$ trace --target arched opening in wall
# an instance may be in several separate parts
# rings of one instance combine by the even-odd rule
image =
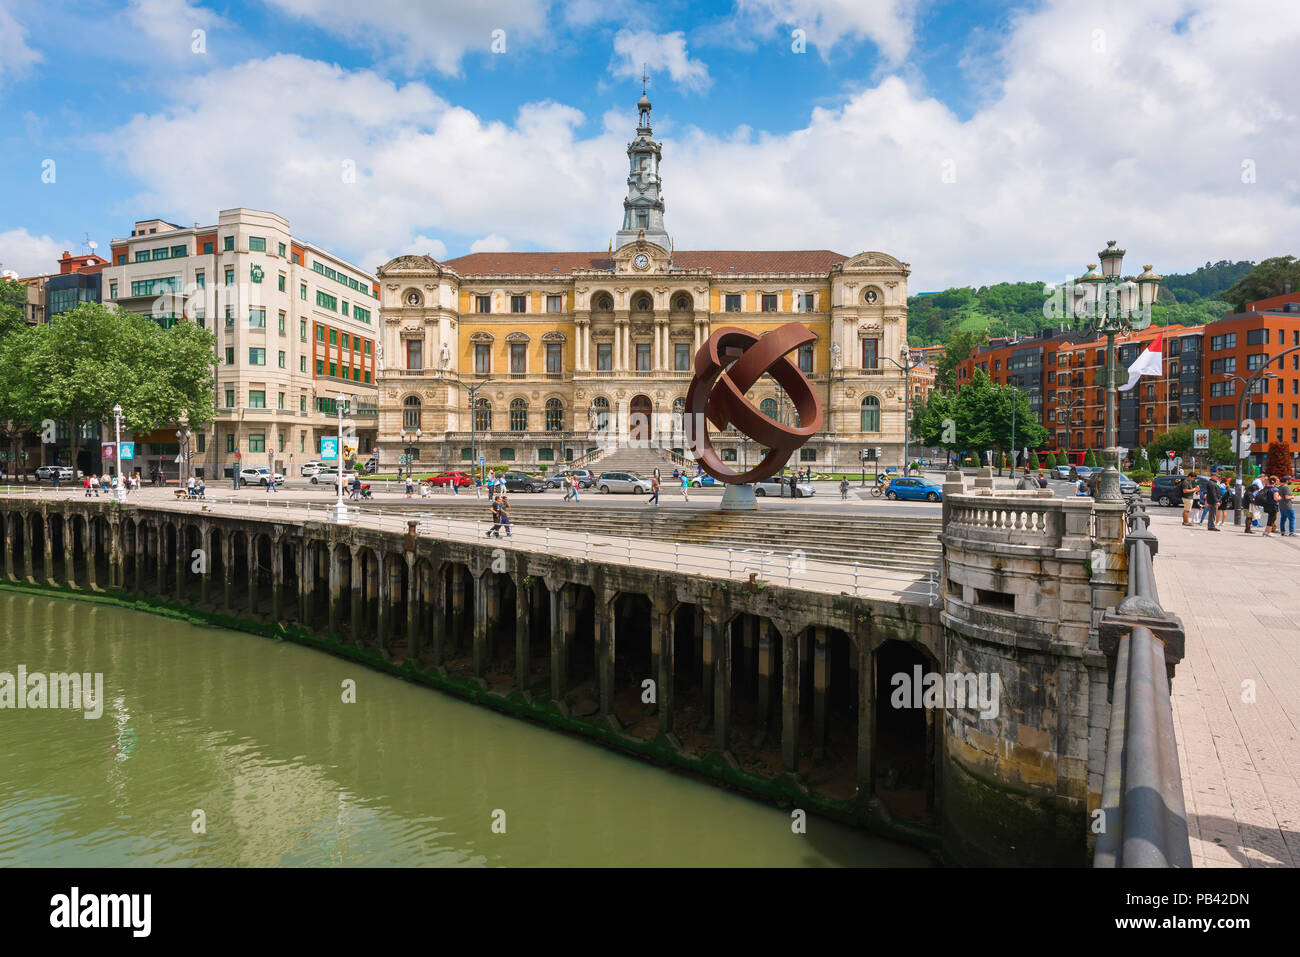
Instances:
[[[202,553],[202,538],[199,527],[187,523],[181,526],[181,552],[178,561],[181,578],[181,585],[178,591],[183,599],[196,603],[200,599],[203,574],[201,563],[196,568],[196,562],[206,563],[207,559]]]
[[[551,606],[554,599],[550,590],[541,579],[535,578],[525,585],[526,599],[530,608],[528,635],[528,652],[529,658],[525,672],[524,689],[535,695],[547,696],[549,688],[551,639]]]
[[[512,688],[516,656],[515,640],[518,611],[516,588],[513,579],[509,574],[488,572],[489,579],[487,583],[488,593],[487,651],[485,665],[485,674],[490,686],[502,693],[507,693]]]
[[[873,788],[875,795],[899,818],[924,821],[933,809],[937,758],[937,736],[943,716],[942,710],[924,708],[924,686],[917,688],[917,677],[939,672],[936,664],[924,650],[913,644],[891,639],[877,648],[874,654],[874,694]]]
[[[673,610],[673,703],[672,726],[686,752],[695,755],[702,755],[712,748],[712,740],[708,733],[711,726],[712,688],[703,681],[703,662],[702,613],[699,606],[689,603],[681,603]]]
[[[653,437],[652,421],[653,409],[653,404],[650,398],[642,393],[632,397],[629,406],[628,437],[630,442],[648,444]]]
[[[648,596],[635,593],[621,593],[612,604],[614,645],[614,661],[612,711],[622,724],[625,733],[647,740],[653,738],[657,732],[657,723],[652,705],[643,701],[645,680],[659,681],[652,660],[651,633],[654,611]]]
[[[446,610],[444,652],[444,664],[449,675],[455,677],[468,677],[473,675],[472,639],[476,611],[474,581],[469,569],[465,564],[452,562],[444,566],[442,590],[443,594],[443,606]]]
[[[87,529],[87,520],[84,516],[74,514],[68,518],[66,532],[71,543],[72,566],[67,569],[67,582],[79,586],[84,586],[89,584],[88,565],[93,558],[88,552],[89,537]]]
[[[346,544],[335,544],[331,550],[332,554],[322,546],[321,550],[326,563],[326,592],[329,596],[325,608],[326,615],[329,615],[329,605],[332,601],[335,610],[333,634],[342,637],[348,629],[352,616],[352,587],[353,566],[351,549]],[[336,591],[330,592],[328,574],[330,560],[335,567]]]
[[[257,602],[254,608],[257,613],[270,615],[272,608],[271,590],[273,586],[274,578],[272,573],[273,551],[273,540],[269,534],[256,535],[256,547],[254,553],[254,559],[256,563]]]
[[[27,527],[22,513],[15,512],[8,515],[10,535],[10,557],[15,578],[23,578],[25,569],[24,558],[27,548]]]
[[[242,607],[240,591],[249,580],[250,572],[248,550],[248,536],[241,528],[230,533],[229,538],[231,554],[231,573],[229,577],[231,585],[231,603],[234,608]]]
[[[279,614],[281,619],[297,621],[299,617],[299,608],[298,597],[300,590],[299,558],[298,551],[301,545],[286,538],[280,541],[281,575],[281,584],[272,586],[279,589]]]
[[[694,308],[692,295],[684,292],[678,292],[673,295],[671,302],[671,312],[675,314],[682,314],[692,312]]]
[[[593,589],[584,585],[570,585],[570,599],[574,625],[568,645],[566,699],[573,714],[580,717],[589,717],[597,713],[599,707],[598,690],[596,686],[596,653],[595,630],[596,603]]]
[[[353,619],[353,641],[367,647],[377,647],[379,630],[378,626],[380,561],[376,552],[370,548],[361,548],[358,554],[358,570],[360,578],[359,614]]]
[[[801,691],[801,720],[801,736],[808,735],[810,760],[805,767],[804,779],[811,790],[841,800],[850,798],[857,792],[858,706],[858,657],[856,647],[848,634],[837,628],[811,628],[806,632],[809,657],[806,671],[811,677],[811,690]],[[802,694],[810,695],[805,703]]]
[[[728,747],[743,769],[765,775],[779,774],[781,770],[781,733],[780,702],[781,674],[778,667],[780,659],[780,635],[767,619],[750,614],[740,614],[733,618],[728,629],[728,639],[731,643],[731,729]]]
[[[65,521],[63,515],[55,513],[48,516],[52,576],[50,580],[52,584],[63,584],[67,579],[65,539],[66,534]]]
[[[613,309],[613,300],[612,296],[605,292],[601,292],[594,295],[592,299],[592,311],[595,313],[604,314],[611,313]]]
[[[175,586],[177,543],[177,526],[170,522],[165,522],[160,527],[160,551],[162,560],[159,569],[159,582],[160,588],[168,597],[174,593],[170,590]]]
[[[220,527],[213,526],[209,532],[206,556],[209,604],[215,607],[223,602],[223,593],[225,578],[226,551],[225,547],[226,541],[225,534]]]
[[[408,588],[413,589],[415,603],[414,634],[408,631],[405,636],[404,649],[399,661],[414,660],[422,671],[433,663],[432,637],[435,625],[434,615],[440,611],[435,590],[435,573],[432,563],[426,558],[418,558],[413,569],[413,577],[408,580]]]
[[[89,560],[93,562],[96,585],[100,588],[107,588],[111,586],[111,525],[101,516],[92,516],[89,525]]]
[[[37,581],[46,581],[45,564],[45,525],[43,517],[38,513],[31,513],[28,531],[31,540],[30,544],[31,564],[33,578]]]

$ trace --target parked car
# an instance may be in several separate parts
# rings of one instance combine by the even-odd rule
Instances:
[[[545,490],[545,481],[523,473],[513,472],[506,472],[502,474],[507,492],[516,492],[539,493]]]
[[[268,485],[272,478],[277,483],[283,483],[284,477],[280,472],[272,473],[268,467],[244,467],[239,470],[241,484],[259,484],[263,486]]]
[[[313,460],[305,463],[300,468],[300,475],[304,477],[310,477],[317,474],[323,466],[323,463],[317,460]]]
[[[595,481],[594,475],[588,469],[570,469],[555,473],[547,477],[545,485],[549,488],[560,488],[566,486],[570,476],[577,476],[579,489],[588,489],[592,487]]]
[[[1140,495],[1140,487],[1127,475],[1120,472],[1120,491],[1126,500]],[[1104,470],[1098,469],[1083,477],[1088,494],[1095,497],[1097,492],[1097,484]]]
[[[339,474],[338,466],[330,465],[322,465],[317,472],[310,477],[311,484],[326,484],[333,485],[337,483]]]
[[[789,482],[774,478],[770,478],[754,483],[755,496],[791,497],[791,492]],[[814,489],[811,483],[796,482],[794,498],[805,497],[810,497],[814,495]]]
[[[886,491],[886,497],[892,500],[923,500],[931,502],[938,502],[942,500],[942,487],[938,484],[928,480],[916,478],[894,478]]]
[[[69,481],[73,479],[73,470],[68,467],[45,465],[37,468],[34,473],[37,479],[43,481],[52,481],[57,472],[60,481]]]
[[[629,492],[640,494],[648,494],[650,490],[650,480],[641,478],[634,473],[626,472],[603,472],[597,480],[596,485],[600,493]]]
[[[1154,503],[1166,506],[1181,506],[1181,495],[1180,486],[1185,476],[1162,474],[1153,477],[1150,500]],[[1203,494],[1208,482],[1207,478],[1199,475],[1196,480],[1200,487]]]
[[[446,471],[429,478],[425,481],[432,486],[449,487],[468,487],[474,485],[474,480],[469,474],[458,471]]]

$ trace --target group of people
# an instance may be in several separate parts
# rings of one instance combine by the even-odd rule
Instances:
[[[191,476],[187,479],[186,488],[186,499],[192,499],[205,500],[206,486],[203,479]]]
[[[1294,494],[1292,488],[1292,476],[1257,476],[1248,487],[1241,489],[1243,507],[1249,510],[1244,533],[1252,535],[1254,527],[1262,526],[1265,538],[1276,534],[1285,537],[1295,537]],[[1194,471],[1182,478],[1180,489],[1183,505],[1183,525],[1188,527],[1204,525],[1208,522],[1207,530],[1216,531],[1225,511],[1235,507],[1238,490],[1236,478],[1229,478],[1226,483],[1214,476],[1206,476],[1204,487]],[[1192,512],[1200,510],[1196,522],[1191,521]]]
[[[510,522],[510,510],[507,496],[503,491],[499,494],[494,492],[491,498],[491,516],[493,524],[487,533],[487,537],[495,537],[500,538],[500,530],[504,527],[507,537],[512,537]]]
[[[119,476],[110,476],[106,474],[86,476],[83,480],[83,487],[86,498],[97,497],[102,490],[106,494],[118,488],[120,483]],[[128,492],[138,490],[140,486],[140,477],[137,473],[126,477],[126,483],[125,487]]]

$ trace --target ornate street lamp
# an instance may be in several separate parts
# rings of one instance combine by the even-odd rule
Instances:
[[[884,357],[904,372],[905,382],[905,419],[904,426],[905,446],[903,466],[901,471],[904,476],[908,475],[910,460],[910,371],[926,363],[924,357],[919,358],[913,363],[910,358],[908,348],[904,346],[900,354],[902,363],[889,356]],[[1014,424],[1013,426],[1012,444],[1014,447]]]
[[[122,408],[119,402],[112,409],[115,418],[116,460],[117,484],[115,497],[118,502],[124,502],[126,498],[126,491],[124,478],[122,474],[121,455],[121,430]]]
[[[1115,337],[1121,333],[1141,331],[1151,325],[1151,313],[1162,277],[1155,274],[1151,265],[1144,265],[1144,272],[1136,277],[1121,277],[1120,270],[1125,253],[1112,239],[1099,254],[1102,272],[1098,275],[1095,264],[1090,264],[1087,273],[1077,281],[1074,287],[1076,317],[1093,317],[1095,331],[1106,337],[1105,418],[1106,447],[1103,453],[1106,466],[1098,482],[1097,501],[1123,502],[1119,481],[1116,423],[1116,391],[1119,384],[1116,366]]]

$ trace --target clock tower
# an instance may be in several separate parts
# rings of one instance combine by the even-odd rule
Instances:
[[[654,140],[650,119],[651,103],[645,92],[644,82],[649,78],[643,76],[643,94],[638,103],[639,121],[636,139],[626,147],[630,165],[628,180],[628,194],[624,201],[624,218],[622,227],[616,235],[613,246],[618,249],[641,238],[661,246],[666,250],[670,249],[670,241],[663,222],[664,206],[659,169],[661,157],[661,145]]]

